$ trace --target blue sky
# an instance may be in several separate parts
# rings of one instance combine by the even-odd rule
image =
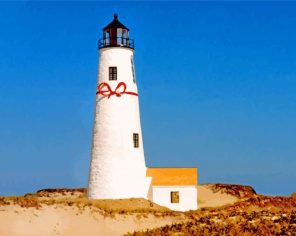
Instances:
[[[120,21],[130,28],[131,37],[135,40],[135,66],[140,96],[141,116],[147,166],[155,167],[198,166],[200,183],[218,182],[251,185],[260,193],[276,195],[287,195],[295,190],[296,168],[296,109],[296,30],[296,3],[292,2],[120,2],[0,2],[0,8],[0,163],[0,195],[14,195],[54,187],[82,187],[87,185],[88,169],[90,158],[91,134],[94,110],[98,58],[97,41],[101,36],[101,29],[112,20],[114,11],[118,13]]]

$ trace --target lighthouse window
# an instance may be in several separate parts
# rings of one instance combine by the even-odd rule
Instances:
[[[179,191],[172,191],[171,194],[171,203],[179,203]]]
[[[132,72],[133,78],[133,82],[136,83],[135,76],[134,63],[133,58],[131,55],[131,60]]]
[[[139,134],[137,133],[133,133],[133,139],[134,147],[137,148],[139,147]]]
[[[109,80],[117,80],[117,67],[109,67]]]

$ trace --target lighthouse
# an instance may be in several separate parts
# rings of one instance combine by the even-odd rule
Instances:
[[[103,37],[99,41],[99,55],[98,78],[96,93],[95,111],[92,142],[90,171],[89,175],[88,196],[89,199],[109,199],[132,198],[148,198],[148,193],[151,182],[151,178],[146,176],[147,169],[145,163],[139,108],[139,94],[135,75],[134,60],[134,42],[129,36],[129,29],[118,20],[118,15],[114,13],[114,18],[112,22],[103,28]]]

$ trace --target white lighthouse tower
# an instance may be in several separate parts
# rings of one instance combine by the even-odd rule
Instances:
[[[134,41],[129,38],[129,29],[118,20],[118,16],[114,13],[114,20],[103,29],[103,38],[99,40],[99,66],[95,113],[93,133],[90,172],[89,176],[88,197],[91,199],[112,199],[138,197],[143,198],[147,198],[148,191],[151,181],[151,177],[146,177],[146,169],[143,146],[140,119],[138,93],[135,75],[133,59],[134,49]]]

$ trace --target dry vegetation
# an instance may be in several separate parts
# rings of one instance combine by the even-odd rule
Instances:
[[[231,184],[226,184],[218,183],[216,184],[208,184],[206,185],[214,191],[212,192],[219,192],[227,194],[234,196],[238,198],[246,198],[254,196],[256,193],[254,189],[250,186],[237,185]]]
[[[171,235],[212,235],[246,235],[244,236],[251,235],[296,235],[296,211],[292,211],[287,213],[264,211],[258,212],[255,211],[251,212],[237,212],[231,216],[222,212],[218,212],[212,215],[211,214],[203,216],[193,216],[194,220],[186,223],[181,223],[163,227],[152,230],[148,230],[145,232],[138,232],[127,235],[140,236]]]
[[[289,197],[271,197],[260,195],[256,195],[255,191],[250,187],[245,186],[217,184],[218,185],[211,185],[212,191],[222,191],[229,194],[233,194],[241,199],[237,203],[217,208],[205,208],[195,211],[187,212],[186,214],[191,220],[187,222],[179,223],[165,226],[160,228],[127,234],[127,235],[140,236],[167,236],[172,235],[176,236],[195,235],[246,235],[244,236],[253,235],[296,235],[296,198],[294,193]]]

